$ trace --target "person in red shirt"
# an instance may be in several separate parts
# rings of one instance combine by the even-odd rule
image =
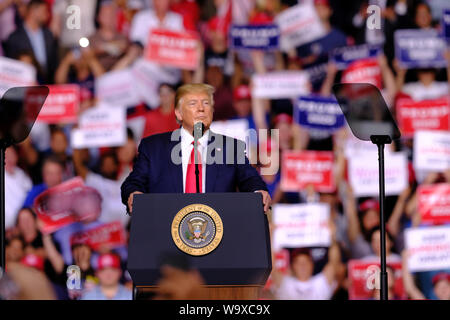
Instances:
[[[174,109],[175,92],[175,88],[171,85],[165,83],[160,85],[159,90],[160,106],[154,110],[149,111],[146,115],[143,137],[146,137],[150,135],[176,130],[179,126],[176,120]]]

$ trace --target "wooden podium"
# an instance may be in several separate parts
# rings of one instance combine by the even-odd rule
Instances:
[[[203,193],[199,194],[140,194],[135,196],[131,224],[128,260],[128,270],[134,282],[134,299],[151,299],[158,291],[158,284],[162,276],[160,270],[164,264],[183,270],[198,270],[204,284],[199,287],[195,295],[185,299],[220,300],[256,300],[272,269],[270,238],[267,217],[263,211],[261,193]],[[220,242],[212,239],[209,245],[203,249],[191,249],[184,244],[188,243],[180,240],[187,231],[185,226],[189,217],[186,211],[191,209],[193,205],[200,207],[205,206],[212,209],[220,218],[220,223],[209,219],[209,229],[221,234]],[[199,250],[207,250],[209,247],[210,252],[198,254]],[[174,220],[180,222],[178,230],[174,225]]]
[[[193,300],[257,300],[260,296],[260,292],[263,286],[234,286],[204,285],[202,289],[198,296],[193,297],[188,299]],[[137,286],[136,285],[134,295],[138,300],[140,296],[144,299],[149,299],[157,294],[158,287],[154,286]]]

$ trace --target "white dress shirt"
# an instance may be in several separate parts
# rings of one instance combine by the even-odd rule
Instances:
[[[182,127],[181,130],[181,145],[182,159],[183,181],[183,192],[185,192],[186,182],[186,177],[188,164],[190,159],[193,148],[193,144],[194,138],[186,129]],[[206,179],[206,170],[207,148],[209,136],[209,130],[207,130],[202,137],[198,140],[199,144],[198,146],[198,150],[201,154],[202,158],[202,179],[201,183],[202,187],[202,193],[205,193]]]

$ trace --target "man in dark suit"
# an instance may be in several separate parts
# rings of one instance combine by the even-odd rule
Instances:
[[[26,12],[23,25],[13,32],[4,43],[5,55],[16,60],[20,55],[29,53],[33,55],[33,59],[37,64],[38,79],[41,84],[53,84],[54,74],[58,65],[57,49],[58,49],[56,40],[50,31],[45,26],[49,18],[48,4],[42,0],[31,0],[27,5]]]
[[[198,148],[200,156],[199,161],[200,192],[234,192],[238,190],[242,192],[261,192],[264,206],[264,211],[268,211],[271,201],[266,184],[261,178],[255,168],[250,165],[245,153],[245,144],[235,139],[211,132],[209,128],[213,118],[213,99],[214,87],[204,84],[188,84],[178,88],[175,99],[175,116],[182,127],[174,131],[150,136],[142,140],[139,146],[137,160],[132,171],[122,185],[122,201],[131,213],[134,194],[143,193],[196,193],[196,188],[194,168],[193,128],[195,123],[202,122],[204,126],[204,134],[199,140]]]

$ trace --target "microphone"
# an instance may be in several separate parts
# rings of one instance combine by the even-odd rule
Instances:
[[[201,122],[197,122],[194,124],[193,133],[195,144],[199,138],[200,139],[203,135],[205,126],[204,128],[204,126],[203,122],[199,121]]]
[[[197,149],[198,140],[203,136],[204,130],[204,126],[203,122],[196,122],[194,125],[193,133],[194,139],[194,149],[195,158],[194,160],[195,164],[196,184],[196,188],[198,194],[200,190],[199,172],[198,165],[198,147]]]

